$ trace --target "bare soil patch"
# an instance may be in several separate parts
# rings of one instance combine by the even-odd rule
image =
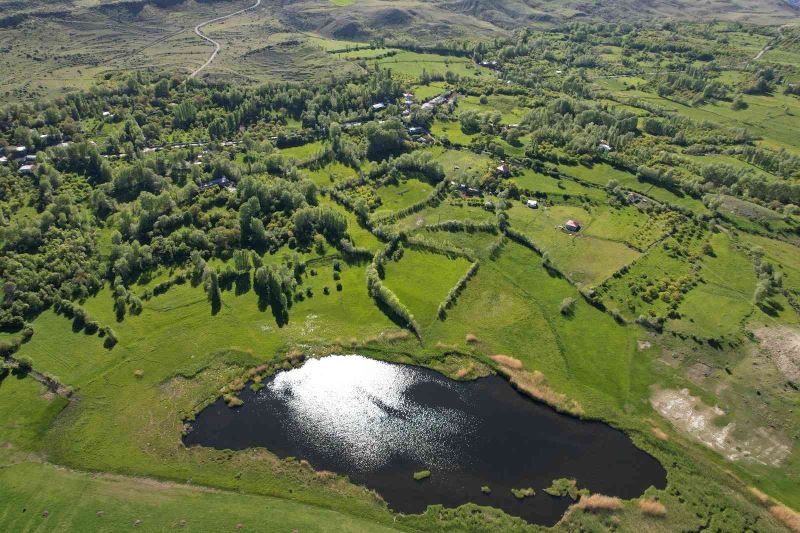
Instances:
[[[789,380],[796,383],[800,381],[800,331],[784,326],[760,328],[754,332],[762,347],[783,375]]]
[[[658,389],[651,395],[651,404],[655,410],[671,422],[677,430],[693,438],[732,461],[748,460],[767,465],[778,466],[788,458],[791,450],[791,442],[780,434],[765,427],[737,428],[735,422],[730,422],[723,426],[716,424],[714,420],[726,414],[721,408],[704,404],[700,399],[691,395],[687,389],[678,390]]]

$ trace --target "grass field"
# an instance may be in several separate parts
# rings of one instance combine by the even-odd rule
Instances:
[[[727,235],[720,233],[713,236],[710,242],[714,251],[714,256],[705,256],[700,271],[703,283],[689,293],[678,309],[682,316],[680,320],[670,323],[669,328],[688,334],[706,338],[733,335],[740,330],[744,320],[752,310],[756,279],[750,259],[733,247]]]
[[[641,254],[618,241],[609,239],[607,234],[601,227],[593,236],[590,230],[595,220],[604,217],[602,210],[598,215],[581,207],[558,205],[549,208],[533,210],[521,205],[516,205],[508,211],[512,227],[528,236],[549,255],[555,265],[577,283],[588,286],[597,285],[610,276],[621,267],[634,261]],[[577,235],[558,228],[571,219],[578,221],[584,228]]]
[[[417,318],[423,326],[435,320],[437,308],[450,290],[466,272],[470,264],[467,260],[460,258],[453,259],[437,254],[412,249],[405,249],[403,256],[399,261],[386,264],[386,284],[411,311]]]
[[[373,213],[379,217],[410,206],[426,199],[433,192],[433,187],[428,183],[415,179],[406,179],[395,185],[385,185],[377,189],[377,194],[382,203],[380,207]]]

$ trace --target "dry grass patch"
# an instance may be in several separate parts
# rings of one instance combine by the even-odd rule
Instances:
[[[479,339],[475,334],[469,333],[465,336],[465,339],[466,343],[471,344],[477,344],[479,341]]]
[[[507,376],[511,384],[519,390],[540,401],[544,402],[560,411],[579,416],[583,414],[583,409],[581,405],[574,400],[570,399],[564,394],[554,391],[547,383],[544,374],[539,371],[529,371],[521,369],[512,369],[501,365],[500,371]]]
[[[453,374],[453,378],[457,380],[463,379],[465,377],[471,372],[471,368],[463,367],[461,368],[460,368]]]
[[[749,492],[757,499],[760,504],[764,506],[768,506],[772,501],[769,496],[758,489],[754,487],[748,487]]]
[[[490,359],[503,366],[511,369],[518,370],[522,369],[523,365],[521,361],[515,358],[505,355],[498,354],[490,356]]]
[[[623,510],[623,503],[620,498],[608,496],[600,494],[594,494],[589,496],[581,496],[581,498],[575,506],[576,508],[592,512],[611,511]]]
[[[654,436],[658,439],[662,441],[666,441],[670,439],[669,438],[667,434],[661,429],[657,427],[652,427],[651,430]]]
[[[409,337],[410,333],[406,330],[399,330],[397,331],[391,331],[383,333],[382,335],[386,341],[391,342],[397,342],[405,340]]]
[[[796,533],[800,533],[800,514],[793,510],[782,504],[777,504],[770,507],[769,509],[772,514],[787,527],[792,531]]]
[[[661,517],[665,516],[667,511],[665,506],[662,503],[652,499],[643,499],[638,502],[638,507],[641,512],[646,515],[656,517]]]

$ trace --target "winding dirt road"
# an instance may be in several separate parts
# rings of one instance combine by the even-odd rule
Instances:
[[[256,0],[255,4],[248,7],[229,14],[206,21],[199,24],[194,28],[194,32],[201,38],[215,46],[215,49],[207,61],[190,75],[190,79],[195,77],[212,63],[221,49],[220,43],[211,38],[202,32],[202,28],[210,24],[222,21],[227,19],[244,13],[260,6],[262,0]]]

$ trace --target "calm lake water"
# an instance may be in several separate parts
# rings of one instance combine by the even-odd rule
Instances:
[[[559,413],[518,393],[502,377],[492,376],[466,382],[454,381],[430,369],[378,361],[353,354],[308,360],[302,367],[277,373],[257,392],[245,388],[240,395],[245,405],[232,410],[220,399],[199,413],[183,443],[235,450],[263,446],[280,457],[306,458],[315,469],[334,471],[379,492],[393,511],[411,514],[423,512],[430,503],[454,507],[470,502],[496,507],[534,523],[551,525],[558,521],[572,500],[550,496],[543,491],[556,478],[575,478],[580,488],[624,498],[638,497],[649,486],[664,488],[667,474],[655,458],[635,447],[624,433],[599,422],[587,422]],[[510,489],[533,487],[537,495],[518,501]],[[430,469],[432,476],[424,481],[414,481],[413,472]],[[480,491],[485,484],[493,491],[488,496]]]

